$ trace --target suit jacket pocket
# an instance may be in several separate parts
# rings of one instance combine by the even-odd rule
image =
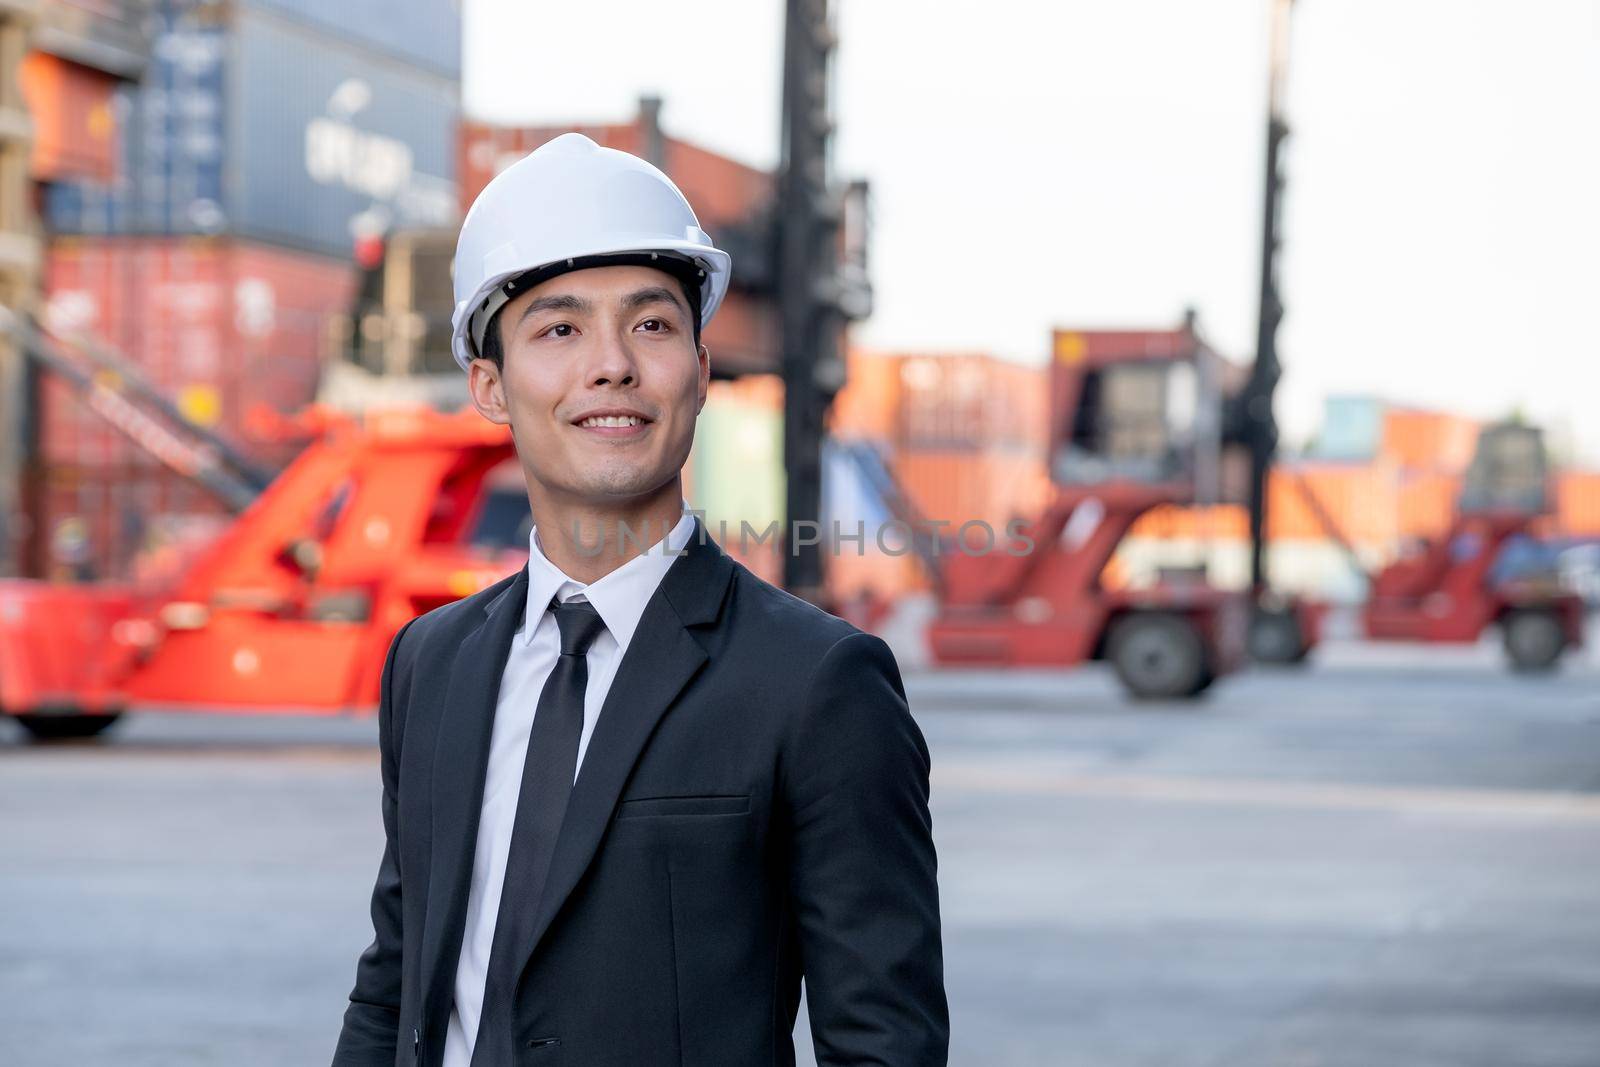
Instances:
[[[721,816],[747,814],[751,808],[748,794],[732,795],[665,796],[624,800],[617,805],[616,819],[671,816]]]

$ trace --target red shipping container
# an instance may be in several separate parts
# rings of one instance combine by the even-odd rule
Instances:
[[[115,178],[118,142],[111,98],[119,80],[108,74],[41,52],[31,52],[24,58],[18,79],[34,128],[29,165],[30,176],[37,181],[84,179],[108,182]]]
[[[689,199],[703,228],[714,235],[719,227],[742,224],[771,203],[775,195],[774,177],[766,172],[676,138],[662,136],[660,166]],[[457,175],[462,215],[489,181],[508,166],[550,140],[567,132],[579,132],[603,146],[648,158],[651,153],[645,142],[647,134],[641,121],[627,123],[572,126],[503,127],[468,121],[461,124]]]
[[[128,238],[57,239],[48,251],[43,279],[48,323],[67,338],[81,331],[122,356],[196,420],[214,427],[248,452],[270,461],[273,449],[243,437],[243,419],[252,406],[263,403],[285,413],[297,410],[313,400],[329,342],[332,317],[348,312],[354,289],[353,267],[340,261],[234,239]],[[149,467],[154,463],[86,407],[58,381],[46,387],[44,415],[44,457],[48,463],[102,468]]]

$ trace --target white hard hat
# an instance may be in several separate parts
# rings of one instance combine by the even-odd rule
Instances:
[[[729,254],[714,247],[682,193],[662,171],[636,156],[600,146],[579,133],[568,133],[551,140],[496,176],[476,198],[462,225],[455,254],[452,353],[464,370],[478,354],[487,324],[527,273],[549,268],[545,277],[586,266],[604,265],[610,256],[621,262],[648,262],[659,256],[662,268],[698,283],[700,325],[708,323],[727,292],[731,266]]]

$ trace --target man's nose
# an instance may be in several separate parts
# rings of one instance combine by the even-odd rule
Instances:
[[[592,355],[587,377],[592,385],[610,385],[637,384],[637,365],[628,339],[612,331],[604,331]]]

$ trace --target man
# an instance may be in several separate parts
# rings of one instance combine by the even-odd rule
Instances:
[[[568,133],[514,164],[485,188],[462,225],[455,266],[454,349],[480,414],[511,429],[535,521],[528,567],[482,592],[413,620],[394,639],[384,668],[379,722],[386,847],[371,902],[376,938],[361,958],[334,1060],[336,1067],[385,1064],[745,1067],[794,1063],[791,1037],[803,975],[820,1064],[944,1065],[948,1035],[925,742],[909,713],[897,667],[885,643],[759,580],[721,550],[684,506],[680,474],[709,385],[709,355],[699,336],[726,291],[730,259],[711,244],[679,190],[652,165]]]

